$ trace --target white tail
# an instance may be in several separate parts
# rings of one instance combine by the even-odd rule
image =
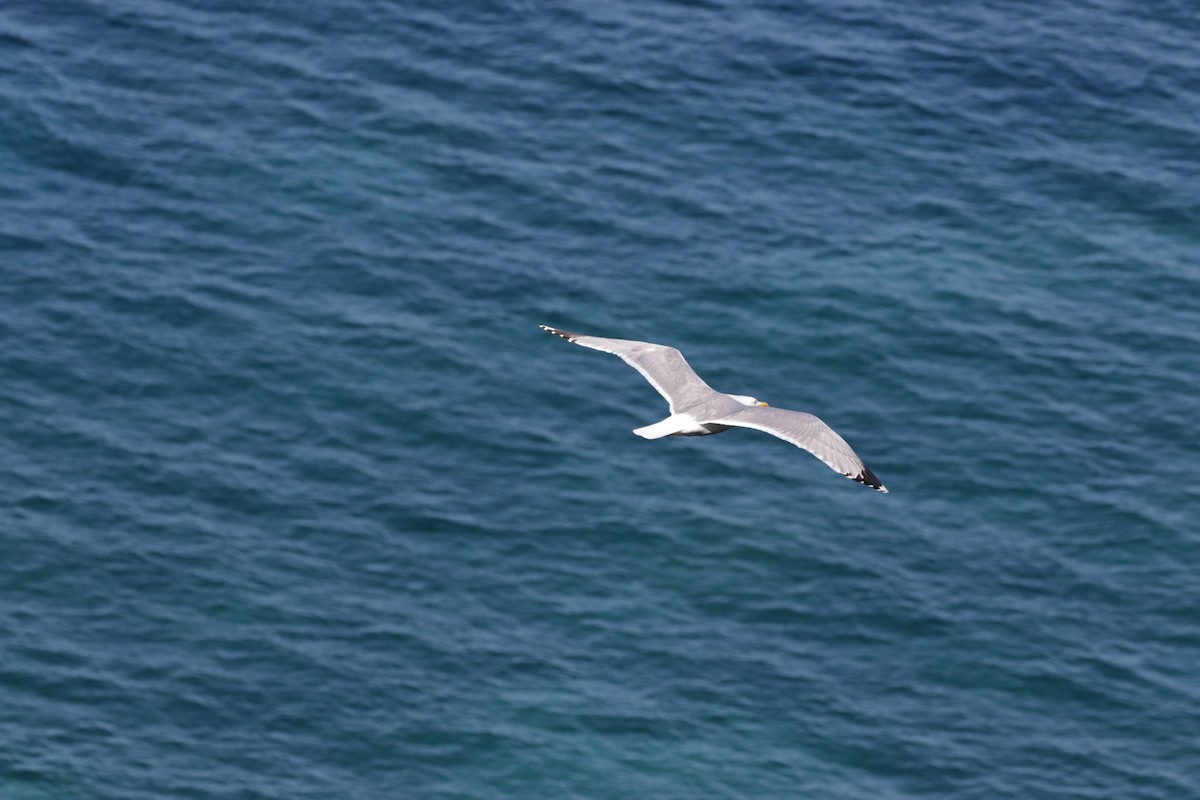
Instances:
[[[632,430],[634,434],[647,439],[656,439],[674,434],[686,429],[686,426],[680,418],[673,415],[654,424]]]

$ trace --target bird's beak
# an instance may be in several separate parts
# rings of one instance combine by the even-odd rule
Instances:
[[[769,406],[769,404],[765,402],[761,401],[757,401],[756,405],[761,407],[765,407]]]

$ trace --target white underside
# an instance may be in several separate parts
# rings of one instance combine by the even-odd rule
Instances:
[[[692,435],[710,433],[711,431],[700,424],[691,415],[683,414],[676,414],[656,423],[632,430],[635,434],[647,439],[655,439],[677,434]]]

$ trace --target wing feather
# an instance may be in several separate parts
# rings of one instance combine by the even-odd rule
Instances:
[[[771,407],[748,407],[717,419],[704,421],[719,424],[753,429],[765,432],[787,441],[811,453],[835,471],[851,479],[884,493],[889,492],[843,438],[819,418],[809,413]]]
[[[677,348],[646,342],[592,336],[560,330],[541,324],[542,329],[576,344],[617,356],[636,370],[667,400],[672,414],[679,407],[687,407],[704,399],[715,391],[694,372]]]

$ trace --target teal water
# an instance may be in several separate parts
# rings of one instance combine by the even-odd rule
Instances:
[[[14,1],[0,7],[0,582],[0,798],[1200,798],[1200,448],[1195,431],[1200,391],[1200,65],[1194,9],[1181,2],[923,4],[711,2],[258,4],[235,0]],[[645,442],[629,432],[665,415],[659,395],[620,361],[546,336],[536,325],[675,344],[714,387],[818,414],[850,440],[892,493],[870,493],[787,444],[753,432]]]

